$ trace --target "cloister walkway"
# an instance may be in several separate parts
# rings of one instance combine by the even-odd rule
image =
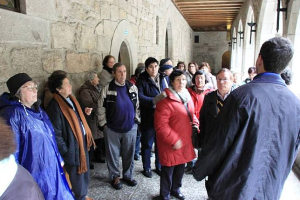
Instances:
[[[138,185],[134,187],[130,187],[124,184],[122,190],[116,190],[111,187],[107,174],[108,172],[106,164],[95,163],[95,169],[90,171],[91,177],[88,195],[96,200],[104,199],[107,200],[150,200],[159,195],[159,176],[153,172],[153,178],[148,178],[144,177],[142,173],[142,161],[135,161],[134,177],[137,181]],[[185,174],[183,180],[182,192],[186,197],[187,200],[207,200],[207,195],[204,183],[204,181],[198,182],[195,180],[191,174]],[[286,182],[283,190],[282,195],[280,200],[300,200],[300,183],[293,172],[291,172]],[[172,198],[170,199],[174,200],[177,198]],[[154,163],[154,160],[151,161]],[[154,168],[154,165],[151,167]]]

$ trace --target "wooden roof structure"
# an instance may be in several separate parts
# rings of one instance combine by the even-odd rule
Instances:
[[[225,31],[230,29],[232,23],[238,14],[245,0],[172,0],[175,5],[182,14],[188,23],[194,31]]]

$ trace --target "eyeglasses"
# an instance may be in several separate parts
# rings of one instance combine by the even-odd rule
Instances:
[[[25,86],[21,88],[26,88],[27,90],[32,91],[36,90],[37,92],[38,88],[37,90],[38,86],[39,85],[27,85],[29,86]]]
[[[218,82],[223,82],[221,81],[226,82],[230,81],[231,80],[226,78],[224,79],[217,79]]]

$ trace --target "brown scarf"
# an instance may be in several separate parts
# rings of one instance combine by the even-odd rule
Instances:
[[[80,160],[80,164],[78,168],[78,173],[81,174],[88,171],[87,170],[86,156],[84,148],[84,144],[81,126],[78,120],[78,118],[76,114],[73,109],[69,107],[67,103],[63,98],[63,97],[56,93],[55,94],[54,92],[53,97],[57,102],[58,103],[63,114],[67,120],[70,126],[79,145]],[[69,97],[72,101],[77,110],[84,127],[86,132],[87,146],[88,151],[93,144],[94,146],[94,141],[92,136],[91,131],[87,123],[81,108],[78,102],[74,96],[70,95]]]

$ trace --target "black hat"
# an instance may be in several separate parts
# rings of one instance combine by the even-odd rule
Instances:
[[[145,63],[145,67],[148,68],[148,66],[152,63],[156,62],[158,65],[158,62],[155,58],[151,57],[150,57],[146,59]]]
[[[6,83],[8,88],[10,92],[11,97],[12,96],[15,95],[19,88],[24,84],[29,81],[32,81],[32,77],[31,79],[26,73],[20,73],[15,75],[10,78],[9,79]]]
[[[164,64],[165,65],[166,62],[170,60],[170,58],[164,58],[166,59],[162,59],[159,64],[159,65],[161,68]]]

